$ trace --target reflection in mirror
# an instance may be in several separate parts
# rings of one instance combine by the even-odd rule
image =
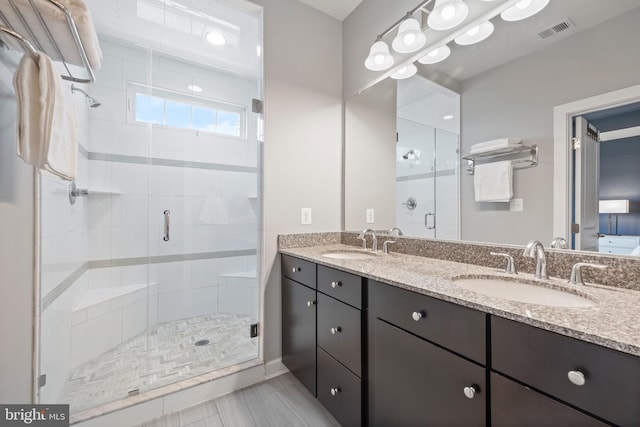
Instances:
[[[523,144],[539,146],[538,167],[517,169],[513,174],[513,197],[520,203],[475,202],[473,190],[473,177],[465,172],[466,164],[456,166],[459,183],[456,190],[459,194],[459,239],[467,241],[523,245],[534,238],[549,246],[555,237],[562,237],[571,243],[572,233],[554,234],[554,212],[562,208],[554,205],[554,182],[571,171],[569,160],[554,169],[554,139],[553,116],[554,107],[585,98],[637,85],[640,61],[635,40],[640,39],[640,8],[636,0],[622,0],[614,3],[591,0],[567,0],[552,3],[536,17],[513,24],[495,21],[496,29],[492,36],[472,49],[454,46],[451,57],[439,64],[419,67],[418,75],[446,84],[460,94],[459,156],[468,154],[473,144],[500,138],[522,138]],[[376,180],[376,187],[385,191],[373,191],[368,181],[363,179],[361,188],[354,179],[354,164],[362,171],[364,158],[351,155],[353,144],[365,144],[353,129],[349,111],[359,97],[378,90],[379,83],[347,101],[345,123],[345,230],[358,230],[366,228],[385,229],[398,224],[407,235],[425,235],[408,225],[402,228],[400,212],[405,213],[417,226],[418,209],[427,205],[417,194],[403,194],[398,185],[396,198],[389,201],[389,186]],[[394,163],[390,164],[385,153],[383,163],[366,162],[366,176],[385,176],[397,184],[410,164],[416,164],[416,145],[404,142],[401,134]],[[541,31],[568,17],[574,25],[550,37],[538,37]],[[372,224],[365,222],[367,208],[375,208],[375,219]],[[393,97],[385,107],[397,114],[397,99]],[[349,194],[365,195],[370,190],[369,198],[360,197],[357,204],[352,203]],[[413,196],[418,205],[411,211],[404,204]],[[393,204],[396,214],[377,215]],[[420,151],[420,167],[426,166],[425,152]],[[369,126],[378,127],[383,120],[369,121]],[[571,218],[571,212],[564,210],[566,222]],[[388,13],[397,12],[390,3]],[[437,226],[441,223],[442,215],[438,215]],[[597,201],[601,197],[594,194],[592,199]],[[380,84],[390,85],[388,78]],[[571,143],[567,137],[565,148]]]

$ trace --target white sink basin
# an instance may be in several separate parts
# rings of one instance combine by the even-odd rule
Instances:
[[[332,251],[322,254],[322,256],[333,259],[352,260],[364,260],[375,259],[378,255],[371,252],[367,252],[355,250],[343,250],[339,251]]]
[[[590,307],[596,304],[593,301],[576,294],[556,289],[541,286],[516,280],[510,280],[506,278],[461,278],[453,280],[455,285],[487,296],[504,299],[512,301],[558,307]]]

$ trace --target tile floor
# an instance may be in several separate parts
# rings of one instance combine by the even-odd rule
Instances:
[[[290,426],[337,427],[341,426],[332,416],[290,373],[286,373],[270,380],[206,402],[196,406],[146,422],[137,427],[285,427]]]
[[[71,404],[71,412],[76,412],[115,400],[125,398],[130,390],[137,389],[141,392],[153,388],[250,360],[258,357],[258,339],[249,337],[250,324],[256,322],[252,317],[240,315],[217,313],[155,325],[148,333],[141,334],[100,356],[74,369],[70,374],[59,401]],[[209,340],[208,344],[196,347],[195,342],[203,339]]]

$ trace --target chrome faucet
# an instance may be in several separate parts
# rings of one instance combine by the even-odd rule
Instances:
[[[567,241],[562,237],[557,237],[552,240],[551,244],[551,248],[560,249],[569,249],[569,247]]]
[[[394,237],[403,236],[403,232],[397,227],[395,227],[389,230],[389,235]]]
[[[541,279],[548,279],[547,267],[546,260],[546,256],[543,245],[540,241],[532,240],[527,245],[523,253],[523,256],[537,259],[536,260],[536,270],[535,277]]]
[[[372,237],[372,249],[375,253],[378,250],[377,245],[377,238],[374,231],[371,229],[364,229],[366,230],[362,231],[358,237],[359,240],[360,238],[363,242],[363,249],[367,251],[366,235],[367,233],[371,233]]]

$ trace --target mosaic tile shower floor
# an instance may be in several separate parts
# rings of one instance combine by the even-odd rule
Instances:
[[[72,370],[61,394],[60,402],[70,403],[72,413],[112,401],[127,397],[129,391],[136,389],[143,391],[240,363],[256,358],[258,354],[258,338],[250,338],[250,324],[255,323],[255,318],[241,315],[217,313],[159,324],[151,328],[148,333],[143,333],[94,359]],[[208,344],[196,346],[195,343],[200,340],[209,340]]]

